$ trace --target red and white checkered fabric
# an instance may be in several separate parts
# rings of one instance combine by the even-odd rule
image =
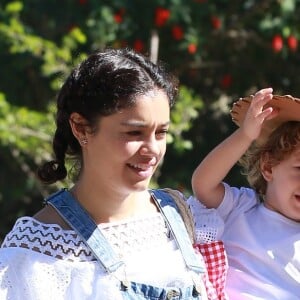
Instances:
[[[206,285],[208,297],[211,300],[227,300],[228,298],[225,293],[225,283],[228,267],[228,263],[224,245],[222,241],[214,241],[214,242],[195,244],[194,248],[201,253],[204,259],[208,272],[205,276],[204,280]]]

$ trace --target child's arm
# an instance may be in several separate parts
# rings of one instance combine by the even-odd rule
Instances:
[[[230,170],[245,152],[254,140],[259,136],[263,121],[276,115],[276,112],[272,114],[273,110],[271,107],[264,109],[262,108],[268,101],[272,99],[272,87],[258,91],[252,100],[242,125],[236,131],[210,152],[198,166],[194,172],[192,178],[192,185],[195,196],[208,208],[215,208],[219,206],[224,196],[224,188],[222,181]]]

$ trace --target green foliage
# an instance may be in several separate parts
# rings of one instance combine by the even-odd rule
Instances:
[[[192,149],[193,145],[193,140],[183,139],[183,133],[189,130],[192,126],[192,122],[198,117],[199,111],[202,107],[203,103],[201,100],[192,90],[187,87],[182,85],[180,88],[178,98],[171,116],[171,133],[168,138],[168,142],[173,144],[174,148],[180,153],[185,150]]]
[[[12,149],[18,149],[18,152],[31,158],[37,164],[41,162],[41,160],[49,159],[50,147],[54,124],[53,123],[52,115],[50,112],[46,113],[37,112],[24,107],[16,107],[7,102],[4,95],[0,93],[0,138],[2,146],[8,147]]]
[[[54,98],[65,77],[72,67],[97,48],[128,46],[156,58],[153,38],[158,37],[158,59],[166,62],[169,69],[174,71],[181,81],[180,94],[172,113],[172,124],[168,138],[169,146],[163,165],[153,183],[188,190],[192,171],[202,157],[217,143],[235,128],[228,115],[230,104],[239,97],[247,95],[262,87],[273,86],[275,93],[300,95],[300,78],[297,74],[300,57],[298,48],[300,12],[300,0],[262,1],[248,0],[244,1],[172,0],[143,1],[139,0],[54,0],[40,1],[32,0],[20,1],[2,0],[0,6],[0,152],[0,215],[2,222],[0,235],[6,232],[17,216],[34,212],[41,204],[41,198],[49,192],[49,188],[39,184],[35,177],[36,166],[43,160],[51,157],[51,137],[53,129]],[[242,178],[236,172],[228,179],[239,184]]]

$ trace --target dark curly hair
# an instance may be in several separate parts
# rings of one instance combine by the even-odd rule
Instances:
[[[99,118],[113,114],[122,109],[133,106],[137,97],[155,89],[159,89],[165,92],[168,98],[170,107],[173,105],[178,91],[178,81],[176,77],[167,72],[163,64],[154,64],[146,57],[129,49],[105,49],[107,50],[97,51],[89,56],[73,70],[63,85],[57,98],[56,129],[53,140],[53,148],[55,159],[45,163],[38,169],[38,177],[44,183],[50,184],[63,179],[67,176],[67,170],[65,166],[65,161],[66,155],[72,157],[80,163],[82,158],[81,147],[79,143],[73,134],[69,122],[70,115],[74,112],[76,112],[86,119],[90,128],[95,130],[98,123]]]
[[[247,179],[251,187],[255,189],[257,193],[264,197],[266,191],[267,183],[261,173],[260,163],[262,159],[268,159],[267,163],[271,166],[275,166],[290,155],[296,148],[300,146],[300,122],[294,121],[290,121],[282,124],[272,132],[268,139],[264,144],[260,145],[254,142],[239,161],[239,164],[243,167],[242,173],[247,176]]]

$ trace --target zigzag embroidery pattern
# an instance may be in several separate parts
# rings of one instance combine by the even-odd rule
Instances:
[[[3,248],[14,247],[18,247],[32,250],[59,259],[70,261],[92,261],[96,260],[89,249],[86,246],[82,240],[74,233],[62,233],[60,228],[53,226],[46,226],[35,222],[30,218],[24,217],[19,219],[11,232],[6,237],[2,245]]]

